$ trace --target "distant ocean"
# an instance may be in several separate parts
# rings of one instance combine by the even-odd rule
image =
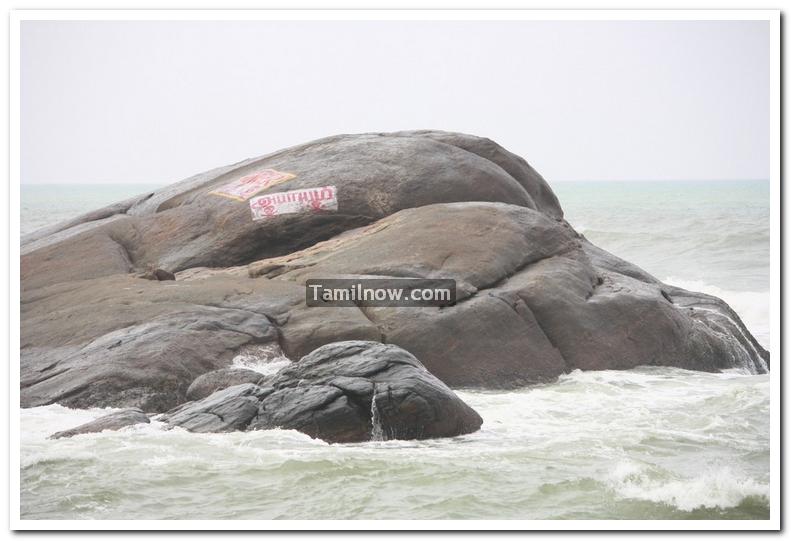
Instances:
[[[469,518],[766,519],[769,515],[769,377],[737,373],[709,374],[670,368],[640,368],[628,371],[572,372],[554,383],[511,392],[459,391],[460,395],[485,418],[482,431],[462,437],[418,442],[387,441],[333,446],[289,430],[226,434],[191,434],[181,430],[164,431],[158,423],[116,432],[51,441],[46,436],[97,417],[106,410],[71,410],[55,405],[22,410],[22,518],[372,518],[464,519]],[[720,296],[736,310],[759,341],[769,348],[769,186],[767,181],[647,182],[553,182],[568,221],[589,240],[672,284]],[[21,235],[157,187],[138,185],[25,185],[21,192]]]

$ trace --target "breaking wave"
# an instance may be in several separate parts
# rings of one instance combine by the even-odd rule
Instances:
[[[679,478],[664,470],[634,462],[625,462],[617,465],[606,484],[620,497],[639,500],[644,500],[667,505],[682,511],[690,512],[699,509],[722,509],[735,508],[750,497],[768,504],[768,484],[759,482],[734,471],[729,467],[710,468],[698,475],[691,478]]]
[[[572,372],[554,383],[511,392],[459,391],[460,396],[483,416],[484,424],[480,432],[455,438],[420,441],[387,441],[333,446],[294,431],[279,430],[223,434],[193,434],[178,428],[166,431],[160,423],[132,426],[120,431],[80,435],[69,439],[49,440],[46,436],[108,413],[108,409],[72,410],[56,405],[22,410],[22,516],[29,518],[428,518],[768,518],[769,508],[769,382],[767,375],[709,374],[671,368],[647,367],[628,371]]]

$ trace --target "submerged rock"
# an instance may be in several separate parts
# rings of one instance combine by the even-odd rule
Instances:
[[[331,137],[217,169],[23,238],[21,268],[21,403],[26,407],[56,402],[72,407],[139,407],[148,412],[165,412],[187,400],[190,385],[202,374],[228,367],[237,351],[256,345],[279,347],[288,358],[300,358],[322,345],[349,340],[388,342],[409,351],[446,385],[495,389],[548,381],[569,370],[625,369],[640,365],[663,365],[709,371],[739,367],[758,373],[768,370],[769,356],[730,308],[719,299],[664,284],[637,267],[592,245],[568,224],[549,185],[525,161],[487,139],[452,133],[425,131]],[[305,280],[336,277],[407,277],[456,279],[458,304],[439,308],[310,308],[305,305]],[[266,174],[281,179],[257,195],[276,195],[290,190],[334,186],[338,209],[295,212],[253,220],[249,201],[216,195],[230,184]],[[134,278],[149,268],[173,270],[178,280],[158,282]]]
[[[162,416],[161,421],[196,432],[218,432],[280,428],[294,429],[331,443],[394,439],[421,439],[456,436],[478,430],[482,423],[480,416],[432,374],[412,355],[398,347],[374,342],[348,341],[323,346],[282,371],[264,386],[247,383],[221,390],[202,400],[186,404]]]
[[[49,438],[56,439],[75,436],[79,434],[96,433],[108,430],[114,431],[124,427],[142,423],[150,423],[148,416],[143,413],[140,409],[135,408],[131,408],[109,414],[74,428],[67,430],[54,433]]]

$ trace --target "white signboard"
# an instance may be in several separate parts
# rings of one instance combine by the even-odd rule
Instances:
[[[273,216],[298,213],[316,213],[337,210],[338,206],[336,186],[324,186],[316,188],[304,189],[264,195],[251,199],[250,204],[253,220],[263,220]]]

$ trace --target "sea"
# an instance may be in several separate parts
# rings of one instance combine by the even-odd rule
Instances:
[[[28,519],[769,519],[769,376],[730,371],[715,374],[660,367],[640,367],[625,371],[570,372],[553,383],[504,392],[458,389],[458,395],[481,414],[485,422],[479,432],[461,437],[420,441],[385,441],[331,445],[294,431],[278,430],[223,434],[193,434],[180,429],[166,430],[159,422],[108,432],[49,441],[49,435],[104,415],[112,409],[71,410],[58,404],[21,410],[21,518]],[[571,224],[589,240],[674,285],[719,296],[730,303],[762,345],[769,348],[769,181],[581,181],[551,183]],[[158,186],[61,184],[21,186],[21,235]],[[270,371],[283,359],[236,359],[239,365]]]

